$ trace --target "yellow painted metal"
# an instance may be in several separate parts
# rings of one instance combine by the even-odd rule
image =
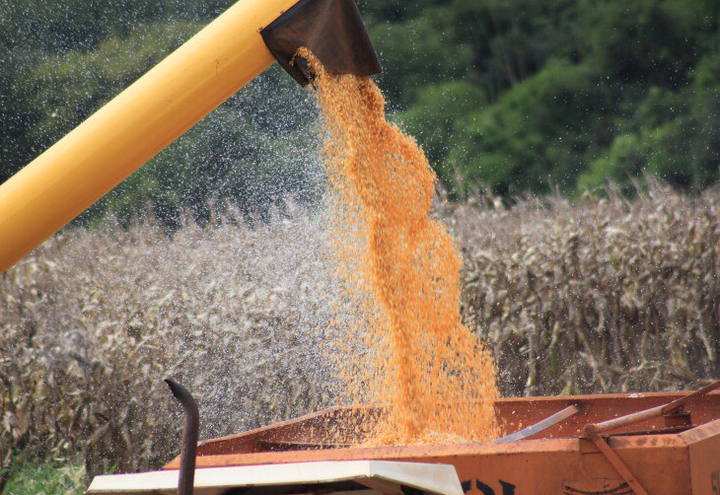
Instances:
[[[274,62],[258,31],[277,18],[299,0],[241,0],[205,28],[10,179],[0,186],[0,274],[65,225]]]

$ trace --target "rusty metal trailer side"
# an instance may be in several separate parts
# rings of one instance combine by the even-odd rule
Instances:
[[[628,494],[637,493],[618,472],[598,446],[585,432],[586,425],[611,421],[614,430],[602,436],[613,452],[627,467],[642,488],[652,495],[718,495],[720,491],[720,395],[714,392],[698,398],[686,409],[667,411],[666,415],[639,415],[640,422],[625,424],[616,418],[663,406],[683,397],[688,393],[670,393],[618,394],[501,399],[495,406],[504,435],[519,430],[575,404],[579,411],[557,424],[538,433],[531,439],[501,443],[492,442],[392,447],[353,447],[328,443],[323,434],[340,422],[359,413],[357,408],[334,408],[242,434],[206,441],[199,445],[197,467],[247,465],[334,460],[370,459],[453,464],[457,470],[465,493],[476,495],[549,494]],[[371,417],[373,411],[362,407],[362,414]],[[176,459],[165,468],[177,468]]]

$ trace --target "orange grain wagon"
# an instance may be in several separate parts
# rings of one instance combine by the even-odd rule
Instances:
[[[344,423],[359,411],[351,408],[335,408],[236,435],[205,441],[198,446],[197,468],[327,461],[370,460],[450,464],[456,468],[463,493],[482,495],[571,494],[703,495],[720,494],[720,393],[708,391],[718,387],[717,383],[689,395],[681,392],[542,397],[501,399],[496,404],[497,418],[506,437],[495,442],[391,447],[352,448],[341,443],[327,444],[324,432]],[[164,469],[177,469],[180,461],[175,458]]]

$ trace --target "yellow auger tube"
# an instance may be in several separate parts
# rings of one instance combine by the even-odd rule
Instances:
[[[275,60],[267,48],[259,32],[299,0],[241,0],[54,145],[0,186],[0,274],[61,228],[272,64]]]

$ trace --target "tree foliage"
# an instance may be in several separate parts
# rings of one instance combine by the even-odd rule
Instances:
[[[414,134],[425,149],[442,182],[459,197],[478,186],[490,186],[496,193],[545,192],[555,188],[572,195],[612,180],[627,185],[646,174],[656,174],[682,190],[701,190],[719,179],[720,129],[720,4],[712,0],[608,0],[600,3],[587,0],[388,0],[358,0],[385,71],[377,79],[385,91],[395,120]],[[8,177],[101,106],[231,4],[233,0],[97,0],[90,2],[78,0],[0,0],[0,182]],[[212,208],[232,203],[248,214],[264,210],[289,193],[308,200],[316,194],[318,170],[311,140],[314,110],[308,94],[278,70],[271,71],[238,94],[98,204],[84,217],[87,221],[110,209],[129,220],[150,205],[172,226],[182,207],[189,207],[200,222],[208,221]]]

